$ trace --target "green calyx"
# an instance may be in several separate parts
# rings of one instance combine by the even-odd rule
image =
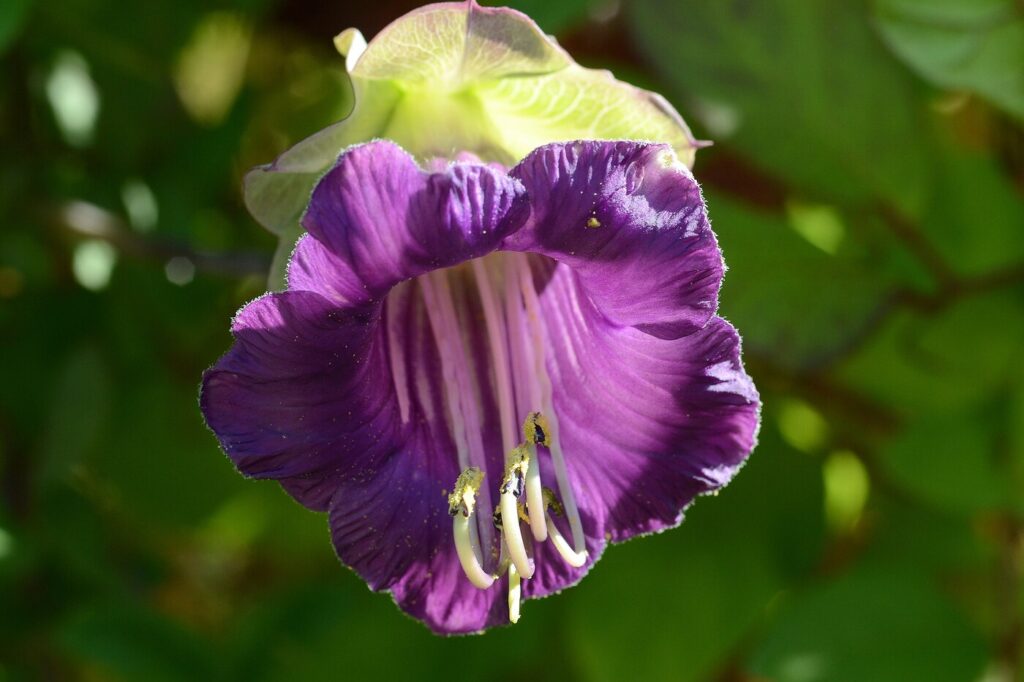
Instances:
[[[285,262],[302,230],[299,222],[315,183],[347,146],[378,138],[392,139],[422,160],[468,151],[484,160],[512,165],[537,147],[547,143],[580,139],[639,139],[671,143],[681,160],[691,165],[697,145],[679,114],[659,96],[614,79],[609,72],[582,68],[526,15],[507,8],[484,8],[471,1],[460,3],[442,3],[425,6],[397,19],[367,44],[357,30],[349,29],[335,39],[353,86],[355,104],[347,117],[294,146],[272,164],[254,169],[246,178],[245,197],[249,210],[258,221],[282,239],[270,277],[271,288],[283,287]]]

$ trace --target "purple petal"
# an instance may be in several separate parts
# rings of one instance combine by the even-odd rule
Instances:
[[[594,303],[588,301],[578,278],[565,266],[556,267],[540,299],[548,327],[548,366],[555,389],[554,399],[566,461],[586,531],[588,552],[597,557],[607,541],[617,542],[679,524],[684,510],[696,496],[723,487],[741,466],[755,444],[759,418],[759,397],[741,364],[739,337],[730,323],[714,316],[704,328],[682,338],[662,339],[631,328],[617,327],[604,319]],[[524,593],[533,597],[551,593],[577,581],[587,569],[571,570],[549,547],[537,548],[538,573],[524,585]]]
[[[497,169],[481,164],[453,164],[441,173],[424,172],[406,152],[391,142],[377,141],[348,149],[319,183],[313,193],[302,223],[310,234],[300,240],[289,267],[289,288],[316,291],[341,304],[352,306],[380,299],[397,283],[435,269],[452,266],[495,250],[503,238],[520,226],[527,210],[520,183]]]
[[[398,407],[391,386],[379,381],[373,369],[383,363],[383,348],[374,335],[374,319],[342,310],[314,292],[291,291],[263,296],[240,310],[231,327],[237,343],[216,365],[204,374],[200,402],[203,414],[229,457],[248,476],[259,478],[320,480],[329,473],[344,477],[385,452],[398,439]],[[297,495],[304,504],[319,509],[325,508],[325,495]]]
[[[406,406],[407,437],[390,456],[356,475],[333,478],[336,491],[329,508],[331,535],[339,558],[359,574],[373,590],[389,590],[398,606],[439,633],[475,632],[508,620],[501,589],[479,590],[466,579],[455,551],[446,495],[461,472],[446,409],[445,384],[438,351],[428,320],[428,312],[418,283],[412,281],[394,289],[388,297],[376,331],[389,350],[388,362],[375,370],[379,382],[388,386]],[[501,480],[501,449],[489,420],[481,428],[484,447],[495,455],[488,469],[488,481]],[[481,397],[494,392],[485,373],[473,373]],[[469,323],[468,338],[478,338],[479,329]],[[485,400],[480,410],[486,417],[494,408]],[[489,523],[490,511],[481,512]],[[463,319],[470,322],[462,309]]]
[[[688,169],[675,161],[669,146],[645,143],[588,141],[539,147],[510,173],[521,180],[529,197],[532,214],[527,226],[509,237],[504,248],[542,253],[572,268],[602,315],[617,325],[633,326],[665,338],[681,336],[702,328],[715,312],[723,270],[722,258],[709,224],[700,190]]]
[[[343,482],[330,505],[330,530],[339,557],[365,580],[372,590],[389,590],[397,605],[438,633],[465,633],[477,631],[508,621],[503,591],[496,584],[489,590],[479,590],[467,580],[454,551],[452,525],[443,491],[450,488],[460,472],[451,450],[443,450],[429,437],[407,444],[404,452],[391,458],[369,476]]]

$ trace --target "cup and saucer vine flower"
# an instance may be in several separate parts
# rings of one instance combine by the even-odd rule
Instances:
[[[346,140],[312,181],[287,163],[258,170],[256,186],[278,198],[310,182],[299,224],[303,230],[287,261],[287,286],[245,305],[231,323],[235,344],[203,377],[200,408],[226,453],[245,476],[276,479],[300,504],[326,513],[337,555],[375,590],[388,591],[400,607],[438,633],[467,633],[518,620],[522,601],[552,594],[579,582],[609,544],[675,526],[692,500],[726,485],[753,449],[759,420],[758,394],[742,367],[738,333],[715,313],[724,265],[698,186],[688,167],[692,139],[664,103],[631,88],[567,63],[538,77],[592,81],[637,97],[638,117],[612,112],[607,121],[671,143],[602,139],[546,139],[523,153],[484,129],[493,124],[471,116],[501,108],[486,96],[549,52],[569,59],[522,14],[455,3],[430,6],[401,19],[347,62],[354,79],[370,57],[394,70],[425,68],[423,51],[441,55],[461,25],[460,59],[442,58],[425,75],[451,87],[453,102],[476,98],[464,132],[456,115],[433,148],[430,128],[368,141]],[[538,106],[536,137],[561,125],[573,136],[608,137],[596,122],[552,124],[543,104]],[[400,102],[413,91],[395,75],[386,87]],[[468,68],[479,75],[472,88],[450,85]],[[676,133],[657,136],[642,127],[652,120]],[[431,106],[459,114],[449,102]],[[350,32],[341,43],[358,43]]]

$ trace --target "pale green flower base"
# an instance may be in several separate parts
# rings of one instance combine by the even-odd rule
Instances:
[[[358,31],[349,28],[334,41],[345,59],[354,90],[355,104],[349,116],[294,146],[272,164],[254,169],[246,178],[245,201],[254,218],[281,238],[270,273],[270,289],[284,288],[286,260],[302,231],[300,220],[314,184],[347,146],[377,138],[393,139],[421,159],[448,157],[460,151],[470,151],[482,159],[512,165],[541,144],[579,139],[636,139],[671,143],[682,161],[691,166],[698,145],[682,118],[661,96],[616,80],[609,72],[582,68],[526,15],[506,8],[484,8],[472,3],[443,3],[421,7],[389,25],[367,45]]]

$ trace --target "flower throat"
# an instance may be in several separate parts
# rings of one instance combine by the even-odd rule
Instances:
[[[412,399],[409,386],[422,386],[427,382],[408,380],[400,338],[402,300],[419,297],[439,357],[445,418],[454,442],[460,474],[448,496],[449,512],[453,518],[453,542],[465,575],[476,588],[488,589],[507,572],[509,617],[514,624],[519,618],[521,581],[535,575],[532,544],[550,540],[563,559],[573,567],[582,567],[587,557],[583,530],[558,436],[558,422],[553,408],[552,385],[545,363],[545,327],[528,254],[496,252],[454,268],[437,270],[400,285],[388,298],[387,319],[390,364],[403,420],[409,421]],[[484,443],[484,385],[478,380],[482,373],[489,374],[501,435],[501,454]],[[500,454],[505,472],[494,489],[485,484],[485,472]],[[542,485],[542,453],[555,482],[556,491]],[[567,540],[555,520],[563,516],[567,520],[573,542]],[[475,338],[468,329],[482,321],[483,325]],[[418,403],[429,403],[423,395]]]

